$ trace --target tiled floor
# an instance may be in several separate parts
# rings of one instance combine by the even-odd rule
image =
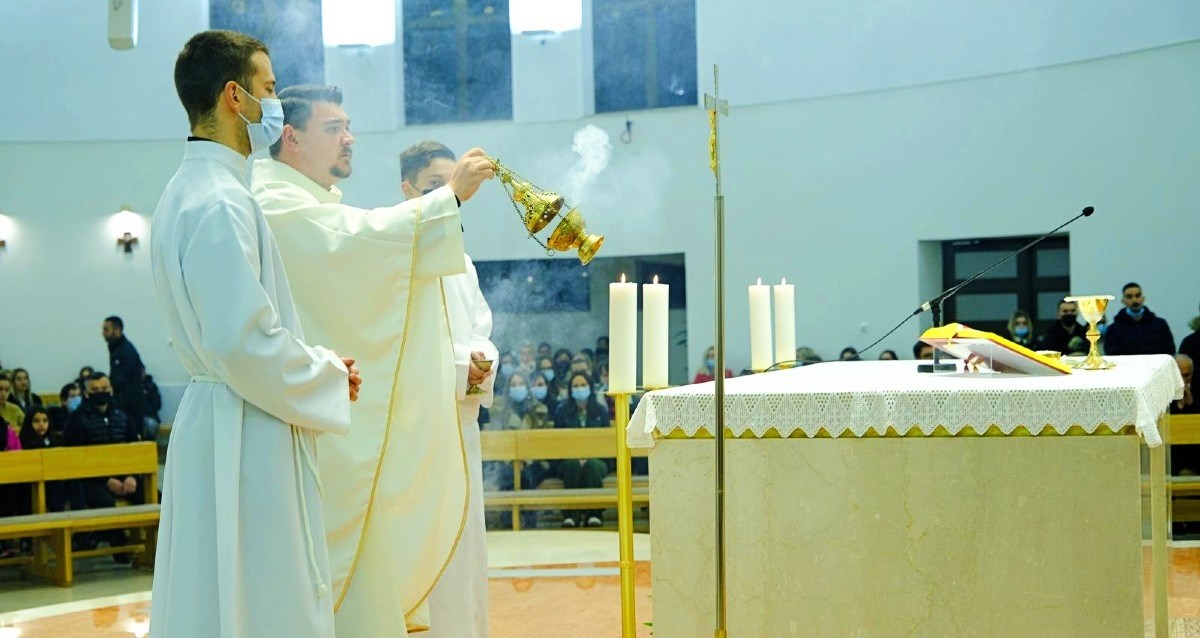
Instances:
[[[607,637],[620,635],[616,537],[611,531],[530,531],[489,533],[491,638],[523,638],[530,635]],[[12,580],[11,569],[0,573],[0,638],[127,638],[144,635],[149,605],[150,574],[99,561],[84,566],[77,585],[67,590]],[[1172,638],[1200,638],[1200,547],[1190,544],[1172,550],[1171,633]],[[638,637],[651,636],[644,623],[651,622],[649,543],[645,535],[636,536]]]

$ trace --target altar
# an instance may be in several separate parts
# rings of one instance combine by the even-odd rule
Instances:
[[[1167,505],[1162,440],[1170,431],[1164,412],[1184,386],[1170,356],[1115,357],[1115,370],[1058,376],[918,375],[915,362],[834,362],[727,380],[726,502],[728,633],[732,638],[950,636],[1129,638],[1143,635],[1143,544],[1152,546],[1155,632],[1166,636]],[[716,601],[714,500],[713,383],[650,392],[641,401],[626,433],[631,447],[650,447],[654,622],[656,638],[692,638],[713,634]]]

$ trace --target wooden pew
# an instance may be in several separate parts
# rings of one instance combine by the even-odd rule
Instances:
[[[41,481],[42,463],[42,450],[37,450],[2,452],[0,458],[0,484],[6,485],[19,484],[31,484],[30,503],[36,503],[40,500],[44,503],[44,493],[40,493],[44,485]],[[17,556],[12,558],[0,559],[0,566],[25,565],[32,561],[32,557],[26,556]],[[0,535],[0,539],[19,538],[22,536],[6,536]],[[35,534],[31,533],[26,537],[35,537],[45,535],[39,533]],[[3,521],[11,519],[0,519],[0,525]]]
[[[1172,522],[1200,522],[1200,476],[1172,476],[1170,480]],[[1200,445],[1200,415],[1172,415],[1170,419],[1170,445]]]
[[[34,483],[31,496],[33,515],[0,519],[0,539],[35,538],[34,557],[21,557],[21,562],[28,563],[33,573],[61,586],[70,586],[73,581],[74,558],[129,552],[139,556],[138,566],[152,566],[159,518],[157,446],[152,441],[126,444],[54,448],[40,450],[3,453],[0,483]],[[112,476],[124,477],[129,475],[139,476],[139,488],[143,493],[144,505],[47,513],[45,501],[45,482],[101,478]],[[71,544],[73,533],[130,528],[137,530],[138,536],[129,545],[75,552]],[[48,549],[53,551],[53,560],[49,557]]]
[[[480,434],[484,460],[508,462],[513,466],[515,489],[511,491],[486,491],[484,497],[485,507],[491,509],[504,508],[512,510],[513,530],[520,530],[520,510],[524,509],[615,507],[617,500],[617,491],[614,483],[606,479],[606,486],[601,488],[569,489],[544,486],[538,489],[523,489],[519,479],[522,467],[530,461],[590,458],[611,458],[615,456],[616,434],[611,427],[504,431],[485,431]],[[634,477],[633,503],[637,505],[645,505],[649,502],[648,477]],[[648,450],[636,449],[631,451],[634,458],[647,456]]]

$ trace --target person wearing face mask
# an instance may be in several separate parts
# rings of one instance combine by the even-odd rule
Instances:
[[[80,407],[82,403],[82,394],[78,384],[71,382],[61,387],[59,395],[59,405],[49,409],[51,429],[56,435],[61,436],[68,416]]]
[[[556,407],[557,403],[565,399],[567,395],[567,391],[562,382],[563,376],[558,373],[551,357],[546,356],[537,358],[537,371],[546,383],[548,387],[548,397],[540,399],[550,406],[552,410]]]
[[[694,384],[710,382],[715,380],[715,368],[716,364],[715,357],[715,346],[710,346],[705,352],[704,359],[701,365],[698,369],[692,383]],[[733,372],[728,367],[725,371],[725,378],[733,378]]]
[[[589,375],[577,373],[569,377],[570,398],[561,404],[556,413],[555,428],[611,427],[611,418],[608,410],[595,394]],[[613,460],[589,459],[567,459],[558,462],[558,474],[562,479],[565,488],[600,488]],[[563,527],[574,527],[578,524],[593,527],[602,527],[602,511],[598,510],[564,511]]]
[[[548,409],[541,399],[535,398],[534,390],[541,390],[536,393],[544,398],[546,390],[545,380],[540,377],[533,378],[537,387],[531,386],[525,375],[515,371],[509,376],[507,384],[501,396],[496,397],[492,411],[493,421],[489,429],[502,430],[525,430],[552,427],[553,423]],[[504,462],[485,462],[484,467],[484,482],[488,489],[503,490],[514,490],[514,478],[512,464]],[[522,489],[535,489],[547,477],[550,464],[546,461],[533,460],[526,462],[522,468]],[[538,511],[524,510],[522,514],[522,525],[527,529],[536,529]],[[508,513],[498,513],[499,525],[506,528],[512,525]]]
[[[1008,333],[1007,337],[1013,342],[1026,347],[1031,347],[1036,341],[1032,332],[1032,321],[1029,315],[1026,311],[1018,309],[1012,313],[1008,322],[1007,327]]]
[[[472,259],[464,252],[465,272],[440,278],[453,342],[457,374],[456,395],[470,480],[467,519],[453,556],[429,596],[429,629],[423,638],[487,638],[488,632],[487,554],[480,433],[481,411],[495,406],[494,390],[500,365],[498,348],[491,342],[492,313],[480,287],[478,275]],[[410,146],[400,154],[401,189],[409,200],[420,198],[449,182],[455,167],[455,155],[445,146],[433,140]],[[476,361],[492,360],[492,369],[484,370]],[[468,387],[477,387],[481,394],[468,394]]]
[[[344,204],[337,184],[352,175],[355,140],[340,88],[304,84],[281,91],[284,119],[282,134],[271,147],[271,158],[255,161],[251,188],[277,241],[304,331],[313,340],[360,355],[357,362],[365,376],[382,380],[378,387],[368,388],[352,408],[349,436],[321,438],[317,460],[322,471],[336,634],[364,638],[394,636],[430,627],[426,596],[447,565],[465,524],[470,485],[455,383],[476,372],[481,383],[490,376],[472,365],[459,366],[441,278],[466,273],[461,206],[466,204],[495,170],[481,149],[471,149],[453,164],[445,183],[425,194],[402,186],[406,199],[391,206],[367,209]]]
[[[88,378],[83,405],[68,417],[63,436],[63,443],[68,446],[84,446],[138,442],[140,429],[114,402],[112,385],[108,376],[102,372],[96,371]],[[87,508],[107,508],[116,506],[116,498],[131,497],[134,502],[139,502],[136,478],[132,476],[103,478],[81,479],[75,482],[82,493],[82,500]],[[95,540],[107,540],[112,547],[125,544],[126,536],[122,529],[103,532],[98,532],[90,537]],[[113,557],[119,562],[127,563],[132,558],[127,554],[118,554]],[[81,542],[89,542],[85,537]]]
[[[1042,332],[1038,345],[1038,350],[1053,350],[1067,355],[1070,351],[1070,344],[1073,338],[1084,336],[1087,329],[1078,322],[1078,309],[1076,303],[1063,299],[1058,304],[1056,320],[1048,325]]]
[[[323,499],[317,464],[317,433],[346,434],[350,429],[350,405],[358,396],[363,380],[353,359],[307,341],[289,282],[275,237],[250,189],[247,155],[266,151],[284,132],[284,112],[274,92],[275,80],[267,47],[259,40],[233,31],[209,30],[190,37],[174,62],[174,82],[191,131],[179,168],[166,187],[152,220],[150,258],[166,335],[190,378],[175,418],[162,484],[163,499],[150,614],[150,638],[327,638],[335,632]],[[326,273],[348,288],[374,272]],[[376,388],[390,387],[390,380],[379,379]]]
[[[529,383],[531,399],[540,403],[548,409],[550,414],[553,414],[552,407],[557,408],[557,402],[555,396],[551,391],[551,385],[546,379],[547,374],[535,374],[530,377]]]
[[[571,371],[573,360],[573,356],[571,352],[565,348],[561,348],[554,353],[553,357],[556,376],[560,379],[566,377]]]
[[[1112,324],[1105,333],[1104,353],[1108,355],[1176,354],[1175,342],[1169,326],[1165,319],[1157,316],[1146,307],[1142,289],[1138,283],[1130,282],[1123,287],[1121,298],[1124,308],[1115,315]]]

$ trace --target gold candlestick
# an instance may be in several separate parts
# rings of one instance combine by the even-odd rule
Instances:
[[[635,567],[632,516],[632,487],[631,454],[625,438],[630,418],[629,404],[633,393],[621,392],[610,392],[606,394],[614,400],[617,458],[618,512],[619,555],[620,563],[620,587],[622,638],[636,638],[636,629]]]
[[[1096,295],[1092,296],[1082,296],[1066,297],[1064,301],[1076,303],[1080,313],[1089,323],[1089,328],[1085,336],[1091,344],[1087,358],[1083,361],[1073,364],[1073,368],[1088,370],[1105,370],[1113,368],[1116,364],[1103,358],[1100,353],[1098,343],[1101,335],[1098,329],[1098,323],[1104,316],[1108,302],[1115,298],[1111,295]]]

